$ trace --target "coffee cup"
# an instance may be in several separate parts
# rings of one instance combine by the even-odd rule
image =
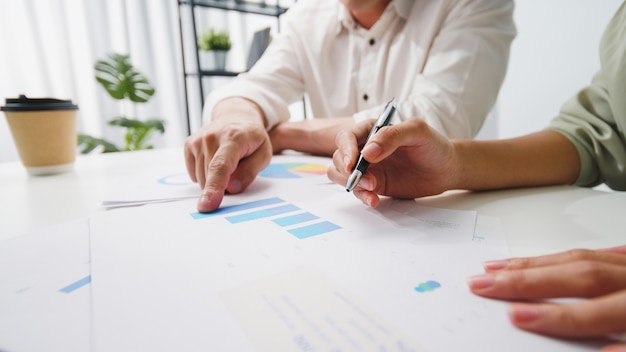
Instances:
[[[76,154],[76,113],[78,106],[73,104],[70,100],[63,100],[48,98],[28,98],[21,94],[17,99],[6,99],[5,106],[0,107],[4,113],[16,146],[17,151],[22,163],[30,175],[50,175],[73,171]]]

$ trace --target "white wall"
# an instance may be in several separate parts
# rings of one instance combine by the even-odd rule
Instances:
[[[612,16],[621,4],[623,0],[524,0],[516,2],[515,19],[518,30],[518,37],[513,42],[509,67],[505,81],[499,96],[497,107],[499,137],[512,137],[544,128],[554,116],[558,114],[561,104],[590,82],[592,76],[599,67],[598,48],[601,35]]]
[[[562,103],[590,81],[591,77],[599,67],[598,52],[599,39],[607,23],[623,0],[523,0],[516,3],[515,18],[518,30],[518,37],[513,42],[508,73],[501,91],[495,111],[495,118],[490,119],[479,137],[486,138],[515,136],[541,129],[547,125],[551,118],[557,114]],[[0,162],[18,159],[3,115],[0,121]],[[244,60],[247,44],[233,50],[233,56]],[[242,65],[244,61],[230,63],[235,66]],[[246,29],[254,28],[249,21]],[[299,108],[294,109],[294,115],[298,115]],[[236,20],[233,24],[241,25]]]

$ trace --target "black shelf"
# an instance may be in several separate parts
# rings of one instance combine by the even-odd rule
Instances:
[[[269,16],[275,16],[277,17],[285,13],[288,9],[277,5],[269,5],[262,3],[228,0],[181,0],[180,5],[188,5],[232,11]]]
[[[201,70],[198,72],[188,72],[184,74],[188,77],[191,76],[191,77],[198,76],[216,76],[229,77],[233,77],[238,75],[242,72],[223,71],[217,70]]]
[[[186,24],[191,27],[193,43],[198,43],[198,29],[196,26],[196,9],[226,11],[233,11],[241,13],[275,17],[277,24],[277,30],[280,31],[280,24],[279,17],[289,9],[280,5],[280,0],[277,0],[275,4],[270,5],[264,3],[234,0],[178,0],[179,18],[179,23],[181,39],[181,47],[183,66],[186,109],[187,115],[187,133],[191,135],[192,127],[192,119],[190,106],[189,87],[190,81],[187,79],[196,80],[199,94],[199,100],[200,104],[199,111],[201,111],[205,101],[205,94],[203,86],[203,78],[210,77],[234,77],[242,72],[238,72],[215,70],[203,70],[200,65],[200,58],[197,46],[190,48],[185,48],[183,17],[181,14],[184,8],[190,12],[190,18],[191,23]],[[185,52],[190,49],[193,57],[194,57],[196,69],[188,70],[185,64]]]

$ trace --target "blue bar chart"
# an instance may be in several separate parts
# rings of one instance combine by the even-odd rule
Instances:
[[[91,275],[89,275],[68,285],[60,289],[59,288],[59,292],[66,293],[70,293],[86,285],[91,283]]]
[[[306,211],[295,205],[287,202],[280,198],[276,197],[264,199],[227,206],[222,207],[211,213],[203,213],[195,212],[190,214],[192,218],[197,220],[218,217],[222,217],[230,223],[234,225],[247,222],[268,219],[288,233],[299,239],[304,239],[331,232],[342,228],[341,227],[329,221],[321,219],[316,215]]]

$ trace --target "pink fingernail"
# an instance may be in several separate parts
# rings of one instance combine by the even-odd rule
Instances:
[[[512,304],[509,309],[509,315],[511,319],[515,322],[522,323],[526,323],[534,321],[539,318],[541,314],[541,310],[537,306],[528,304],[521,304]]]
[[[479,275],[473,276],[467,279],[469,285],[471,289],[476,290],[482,290],[491,287],[495,283],[495,279],[494,275],[488,274],[483,274]]]
[[[198,202],[198,204],[208,203],[210,202],[210,198],[206,195],[203,194],[199,199]]]
[[[361,153],[363,154],[367,154],[370,158],[372,158],[376,157],[382,153],[382,149],[379,144],[373,143],[368,143],[363,149]]]
[[[488,271],[496,271],[501,270],[506,268],[508,264],[508,260],[494,260],[490,261],[487,261],[483,263],[483,267]]]
[[[204,211],[208,208],[210,201],[210,199],[208,195],[203,194],[198,200],[197,207],[197,208],[200,212]]]
[[[346,155],[345,155],[343,159],[344,165],[346,165],[346,166],[350,164],[351,158],[350,156]]]

